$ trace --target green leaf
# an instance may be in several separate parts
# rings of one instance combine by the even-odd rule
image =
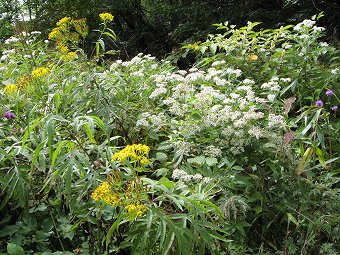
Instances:
[[[176,183],[171,181],[167,178],[166,177],[162,177],[158,182],[159,184],[164,186],[168,188],[174,188],[176,187]]]
[[[217,164],[218,162],[216,158],[208,157],[205,159],[205,161],[208,166],[212,166]]]
[[[296,219],[291,213],[287,213],[288,221],[290,221],[294,223],[298,228],[299,224],[299,223]]]
[[[168,158],[166,154],[165,153],[157,152],[156,155],[156,159],[163,163],[167,161]]]
[[[8,243],[7,246],[7,251],[9,255],[25,255],[25,253],[22,247],[13,243]]]
[[[299,163],[295,173],[298,175],[299,175],[304,172],[307,165],[309,161],[313,155],[314,153],[314,149],[312,147],[308,147],[300,161],[300,163]]]

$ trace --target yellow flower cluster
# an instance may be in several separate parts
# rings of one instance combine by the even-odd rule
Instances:
[[[19,89],[23,89],[27,86],[28,86],[31,81],[32,81],[32,77],[30,76],[23,76],[25,77],[20,77],[17,82],[17,85]]]
[[[32,74],[32,78],[36,78],[44,76],[50,72],[50,69],[45,67],[41,67],[39,68],[38,68],[32,71],[31,76]]]
[[[146,213],[147,209],[145,205],[141,204],[139,203],[141,202],[135,202],[137,203],[133,203],[126,206],[125,208],[128,212],[130,217],[131,215],[134,219],[136,217],[140,217],[142,216]]]
[[[108,182],[104,182],[91,194],[92,198],[96,201],[100,201],[100,200],[110,205],[115,206],[119,204],[121,200],[118,195],[118,194],[112,192],[110,183]]]
[[[72,60],[76,58],[77,57],[77,53],[75,52],[68,52],[64,57],[63,59],[66,60]]]
[[[56,49],[60,52],[66,54],[68,53],[69,49],[64,43],[61,42],[57,44]]]
[[[81,41],[80,37],[85,38],[88,33],[88,27],[86,23],[86,19],[73,19],[69,17],[64,17],[57,22],[55,28],[49,33],[48,38],[51,40],[55,41],[56,45],[56,49],[63,54],[66,55],[69,53],[69,46],[78,45]],[[76,56],[72,54],[63,59],[68,60]]]
[[[150,149],[147,145],[139,144],[131,144],[133,145],[128,145],[122,150],[116,153],[112,156],[112,160],[115,161],[124,161],[128,159],[137,161],[144,165],[150,163],[148,156]]]
[[[109,22],[113,21],[114,17],[112,14],[108,13],[103,13],[99,14],[100,19],[104,22],[111,21]]]
[[[256,55],[254,54],[250,55],[248,57],[249,62],[250,61],[256,61],[260,58]]]
[[[7,85],[6,85],[4,89],[3,88],[4,93],[9,94],[16,93],[14,92],[18,91],[18,85],[16,84],[9,84]]]
[[[48,38],[50,40],[57,40],[57,39],[62,37],[62,29],[59,28],[61,27],[56,27],[49,33]]]
[[[64,26],[71,22],[73,20],[69,17],[63,17],[63,18],[59,20],[56,24],[58,26]]]
[[[88,29],[87,22],[86,18],[82,18],[82,19],[73,20],[72,23],[72,24],[74,27],[77,33],[79,33],[82,37],[86,37],[88,33]]]

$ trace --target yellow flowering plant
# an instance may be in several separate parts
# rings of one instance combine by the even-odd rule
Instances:
[[[18,85],[16,84],[9,84],[5,86],[3,90],[5,94],[12,94],[18,91]]]
[[[99,30],[100,34],[97,41],[96,42],[95,48],[92,54],[95,53],[95,57],[98,59],[101,55],[101,51],[105,54],[113,54],[116,52],[114,51],[106,51],[105,47],[105,43],[103,39],[104,35],[111,39],[111,43],[115,44],[117,46],[115,42],[116,42],[117,38],[115,32],[111,29],[107,27],[108,23],[113,21],[114,17],[112,14],[108,13],[103,13],[99,14],[100,21],[102,21],[101,25],[103,25],[103,27],[100,31]]]
[[[91,195],[92,199],[105,205],[120,207],[125,213],[126,218],[130,220],[134,220],[137,218],[142,217],[146,213],[147,209],[146,203],[148,203],[147,193],[147,189],[143,182],[138,176],[133,176],[131,180],[127,180],[123,175],[119,174],[119,172],[115,172],[107,176],[107,181],[102,183],[93,191]]]
[[[69,60],[76,56],[74,54],[68,55],[71,51],[70,52],[70,48],[76,48],[82,42],[83,42],[88,33],[88,26],[85,18],[79,19],[74,19],[70,17],[65,17],[56,22],[56,27],[52,29],[48,36],[48,39],[54,41],[56,45],[56,50],[66,56],[63,60]]]
[[[128,145],[123,149],[118,152],[117,152],[112,156],[112,160],[115,161],[123,162],[127,160],[131,160],[139,165],[143,166],[144,165],[150,164],[150,162],[148,158],[148,154],[150,150],[150,149],[147,145],[139,144],[131,144],[133,145]]]
[[[34,69],[31,74],[32,78],[37,78],[45,76],[50,72],[50,68],[44,67],[40,67],[35,69]]]
[[[114,18],[114,16],[110,13],[102,13],[100,14],[99,15],[100,19],[105,23],[108,22],[112,22]]]

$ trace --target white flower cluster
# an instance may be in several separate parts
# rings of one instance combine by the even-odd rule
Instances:
[[[302,31],[302,30],[304,27],[311,28],[315,25],[316,22],[308,19],[305,19],[303,22],[299,23],[298,24],[294,26],[294,30],[297,31]]]
[[[162,127],[163,127],[166,122],[166,119],[164,113],[162,112],[158,114],[151,114],[147,112],[146,112],[141,115],[141,117],[137,120],[136,124],[136,127],[137,129],[142,128],[147,128],[152,127],[156,130],[158,130]]]
[[[319,27],[315,25],[316,21],[311,20],[307,19],[302,22],[294,26],[294,30],[300,32],[307,32],[311,28],[313,33],[318,33],[323,31],[326,29],[323,27]],[[305,39],[309,38],[309,35],[305,34],[302,35],[298,37],[301,39]]]
[[[147,69],[153,69],[158,67],[157,63],[155,61],[154,63],[155,57],[152,57],[149,53],[148,55],[144,55],[140,52],[138,55],[133,58],[129,61],[125,61],[119,60],[115,61],[110,67],[110,69],[109,69],[111,72],[120,67],[128,67],[135,71],[131,73],[132,75],[137,76],[143,76],[143,72],[144,70],[143,66],[149,64]]]
[[[197,174],[191,175],[187,173],[183,170],[179,169],[175,169],[173,172],[172,177],[173,179],[178,180],[185,182],[201,182],[204,184],[208,184],[212,182],[213,180],[212,178],[208,177],[204,177],[200,174]]]
[[[336,75],[338,73],[339,73],[340,68],[339,70],[339,68],[334,68],[336,69],[332,69],[331,72],[330,70],[331,74]]]
[[[13,36],[5,40],[5,44],[9,44],[18,42],[20,39]]]
[[[222,156],[222,150],[212,145],[209,145],[203,152],[205,156],[216,158]]]
[[[149,98],[152,99],[159,97],[161,95],[165,94],[167,91],[167,89],[166,89],[164,84],[160,84],[150,95]]]
[[[9,50],[4,50],[2,51],[2,55],[0,59],[0,61],[5,61],[5,60],[10,58],[12,54],[13,55],[14,55],[16,51],[14,50],[16,49],[7,49]]]
[[[269,116],[259,109],[264,109],[262,104],[274,100],[281,89],[280,84],[290,82],[290,78],[273,77],[267,82],[262,84],[262,94],[266,94],[264,98],[256,95],[254,90],[256,81],[245,77],[241,79],[242,71],[235,67],[227,66],[224,60],[214,62],[207,70],[200,70],[194,67],[188,70],[164,71],[151,75],[145,84],[148,84],[149,98],[156,106],[151,112],[140,115],[136,123],[136,129],[144,128],[159,132],[166,126],[169,133],[168,149],[172,149],[176,155],[190,156],[200,154],[216,158],[229,155],[236,155],[244,152],[246,146],[250,145],[256,139],[270,138],[270,132],[281,126],[285,126],[285,121],[283,117],[278,115]],[[200,141],[204,141],[207,134],[212,143],[203,148]],[[132,62],[142,63],[145,57],[137,56]],[[123,68],[130,65],[120,63]]]
[[[284,117],[281,115],[269,114],[268,117],[268,127],[271,128],[282,128],[282,129],[286,127],[286,123]]]
[[[291,82],[291,78],[284,78],[272,77],[272,79],[268,82],[262,84],[260,88],[267,92],[267,99],[269,102],[273,102],[277,96],[281,89],[280,83],[287,83]]]
[[[213,67],[222,65],[226,64],[226,61],[224,60],[220,60],[222,61],[215,61],[210,65]]]

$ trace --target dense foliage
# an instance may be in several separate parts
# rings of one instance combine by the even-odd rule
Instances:
[[[208,36],[207,40],[185,45],[183,51],[196,55],[196,64],[188,70],[180,70],[171,62],[177,55],[159,61],[154,57],[141,53],[127,61],[117,60],[111,63],[105,56],[117,53],[107,49],[105,42],[117,44],[117,35],[109,26],[115,20],[110,13],[103,13],[97,18],[101,28],[96,33],[96,42],[90,58],[82,48],[90,31],[85,19],[65,17],[56,23],[47,40],[39,40],[40,32],[22,30],[6,40],[0,63],[0,113],[0,252],[7,254],[278,254],[337,254],[340,248],[339,158],[340,150],[339,93],[339,51],[320,40],[325,30],[315,24],[319,17],[276,29],[256,30],[257,23],[249,23],[241,29],[227,23],[216,24],[218,34]]]
[[[321,21],[321,25],[326,28],[328,42],[340,38],[339,20],[340,6],[338,0],[324,0],[320,1],[302,0],[260,0],[256,1],[250,0],[241,1],[229,0],[125,0],[116,1],[112,0],[102,1],[88,0],[44,0],[23,0],[21,10],[18,6],[18,1],[8,0],[0,0],[0,12],[6,18],[0,20],[0,39],[10,35],[8,28],[13,24],[13,20],[20,20],[23,16],[31,30],[42,31],[45,38],[57,21],[63,17],[68,16],[76,18],[86,18],[90,27],[90,31],[97,28],[99,24],[97,17],[99,13],[108,11],[115,15],[115,21],[109,25],[116,33],[120,42],[117,46],[106,42],[107,46],[120,51],[121,58],[130,59],[140,52],[149,53],[158,57],[168,54],[175,48],[180,48],[180,43],[204,40],[207,34],[215,32],[211,25],[229,20],[232,24],[243,25],[249,20],[262,22],[260,26],[264,28],[277,27],[300,22],[316,13],[324,12],[325,18]],[[89,52],[97,38],[93,32],[87,38],[85,51]],[[7,26],[6,32],[2,27]]]

